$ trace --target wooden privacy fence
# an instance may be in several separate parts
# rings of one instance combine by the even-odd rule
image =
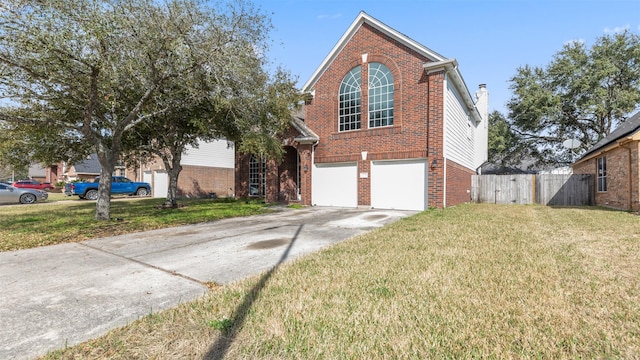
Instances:
[[[472,180],[472,201],[481,203],[514,204],[570,205],[580,206],[582,205],[594,205],[594,182],[593,175],[585,174],[543,174],[537,175],[528,174],[524,175],[473,175]]]

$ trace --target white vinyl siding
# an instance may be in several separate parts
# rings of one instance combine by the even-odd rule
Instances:
[[[355,163],[341,163],[339,164],[314,164],[312,175],[312,204],[320,206],[357,207],[357,194],[358,190],[357,185],[357,167]]]
[[[221,140],[215,140],[208,142],[200,141],[198,148],[188,146],[182,158],[181,165],[203,166],[207,167],[230,168],[235,168],[235,152],[233,143],[223,139]]]
[[[444,156],[448,159],[453,161],[468,168],[474,169],[481,164],[476,164],[474,152],[474,144],[476,133],[476,124],[469,112],[475,109],[467,109],[458,91],[447,81],[445,87],[446,93],[444,110],[445,114],[444,127]]]

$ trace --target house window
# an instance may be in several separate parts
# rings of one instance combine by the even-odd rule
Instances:
[[[251,155],[249,165],[249,196],[257,196],[264,197],[266,190],[266,163],[264,157],[256,157],[255,155]]]
[[[361,66],[357,66],[350,71],[343,79],[339,90],[339,131],[343,131],[356,130],[361,128]]]
[[[380,63],[369,63],[368,92],[369,128],[388,126],[393,125],[394,109],[394,79],[389,69],[384,65]]]
[[[600,192],[606,192],[607,190],[607,180],[606,157],[599,157],[601,158],[597,158],[597,191]]]

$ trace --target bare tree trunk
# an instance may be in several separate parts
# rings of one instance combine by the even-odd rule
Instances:
[[[177,187],[179,175],[183,167],[180,165],[181,159],[181,153],[177,154],[172,154],[174,155],[171,160],[164,158],[165,168],[167,172],[169,179],[168,189],[167,194],[166,206],[173,208],[177,208]]]
[[[98,158],[101,165],[100,182],[99,181],[98,197],[96,203],[96,209],[95,220],[110,220],[110,201],[112,185],[112,176],[114,168],[114,159],[108,152],[103,150],[98,152]]]

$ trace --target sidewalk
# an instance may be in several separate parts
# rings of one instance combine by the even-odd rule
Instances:
[[[3,292],[0,308],[0,359],[29,359],[100,336],[112,329],[126,324],[143,316],[193,300],[207,292],[206,282],[226,284],[270,269],[280,261],[284,251],[288,248],[287,261],[416,213],[408,211],[313,207],[295,210],[289,209],[266,215],[222,220],[210,223],[185,226],[86,241],[81,243],[64,244],[19,251],[0,253],[0,288]],[[288,247],[295,235],[296,241]]]

